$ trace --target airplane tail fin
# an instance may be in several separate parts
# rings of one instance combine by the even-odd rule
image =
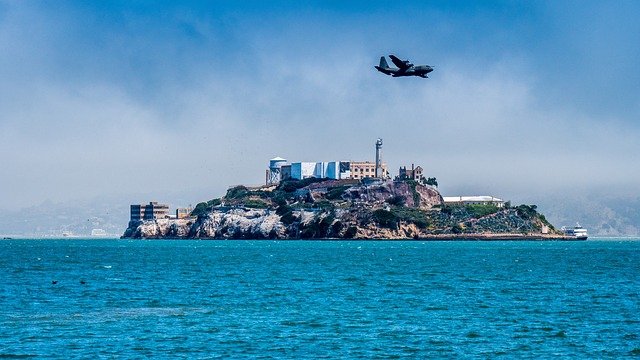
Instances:
[[[383,55],[380,59],[380,62],[379,67],[383,69],[388,69],[389,67],[387,62],[384,56]]]

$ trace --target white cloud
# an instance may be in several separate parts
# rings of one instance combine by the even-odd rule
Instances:
[[[383,156],[392,170],[415,163],[425,167],[428,176],[437,176],[443,192],[488,192],[498,196],[538,193],[554,188],[582,186],[608,186],[638,182],[638,127],[618,115],[607,116],[581,109],[569,93],[547,102],[548,92],[557,91],[556,82],[526,51],[491,49],[469,59],[470,48],[451,42],[442,56],[429,43],[448,44],[442,33],[456,37],[456,21],[430,25],[428,29],[405,23],[402,29],[417,29],[411,37],[377,36],[378,26],[358,18],[354,21],[318,16],[312,24],[292,17],[262,19],[257,28],[250,18],[222,25],[209,23],[207,18],[181,13],[178,22],[191,29],[188,36],[167,25],[156,37],[141,18],[116,29],[97,29],[99,41],[92,47],[90,33],[74,46],[73,24],[58,30],[44,50],[38,48],[55,22],[35,9],[29,9],[44,20],[31,34],[20,22],[31,12],[12,13],[1,28],[0,43],[20,50],[17,55],[0,58],[12,80],[1,84],[0,157],[8,175],[0,179],[2,206],[27,206],[45,199],[63,200],[99,194],[185,192],[201,194],[203,200],[222,195],[229,184],[261,184],[269,158],[280,155],[294,161],[319,160],[373,160],[375,138],[384,138]],[[376,72],[373,65],[395,45],[415,63],[438,61],[430,79],[392,78]],[[423,30],[431,39],[416,42]],[[71,59],[73,66],[67,68],[60,60]],[[21,58],[27,58],[29,67],[20,64]],[[61,55],[56,49],[75,52]],[[386,19],[378,14],[372,17],[379,21]],[[85,22],[80,28],[92,30]]]

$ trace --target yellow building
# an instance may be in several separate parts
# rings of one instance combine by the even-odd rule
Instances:
[[[185,218],[190,217],[190,215],[194,209],[193,207],[188,207],[186,208],[177,208],[176,211],[176,217],[177,219],[181,219]]]
[[[368,162],[370,161],[362,162],[355,162],[351,161],[350,164],[350,178],[354,179],[375,178],[375,170],[376,166],[375,162]],[[382,162],[382,171],[384,175],[382,178],[387,178],[387,172],[386,163]]]

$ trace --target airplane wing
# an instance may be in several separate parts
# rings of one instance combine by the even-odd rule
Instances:
[[[394,55],[389,55],[392,61],[402,72],[405,71],[412,66],[414,66],[408,60],[406,61],[401,60]]]

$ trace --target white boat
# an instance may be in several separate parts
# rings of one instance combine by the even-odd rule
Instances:
[[[572,236],[576,238],[576,240],[587,240],[588,236],[587,230],[581,226],[577,222],[576,226],[571,227],[567,227],[563,226],[561,229],[566,236]]]

